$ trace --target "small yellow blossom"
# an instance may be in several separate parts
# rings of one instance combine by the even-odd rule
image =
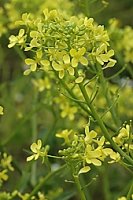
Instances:
[[[24,29],[20,29],[19,34],[18,32],[18,36],[11,35],[9,38],[10,42],[10,45],[9,43],[8,48],[11,48],[17,44],[22,45],[25,43],[26,35],[23,34],[25,34],[25,30]]]
[[[133,146],[130,142],[129,144],[130,138],[132,142],[133,137],[131,133],[130,135],[130,127],[127,123],[126,127],[121,128],[118,135],[115,137],[113,137],[113,139],[118,145],[122,147],[122,149],[128,148],[130,149],[128,150],[133,149]]]
[[[85,159],[88,164],[92,164],[91,163],[95,165],[96,166],[101,166],[102,164],[101,160],[100,159],[101,155],[102,157],[102,153],[98,148],[96,149],[92,149],[94,148],[90,145],[87,145],[85,151]]]
[[[84,57],[85,52],[86,54],[86,49],[83,47],[81,48],[77,51],[76,49],[72,49],[70,50],[70,54],[72,57],[71,63],[73,67],[77,67],[79,62],[83,65],[88,65],[88,61],[87,58]]]
[[[72,66],[71,65],[70,60],[70,56],[68,54],[64,54],[66,55],[63,55],[62,60],[57,62],[53,61],[52,64],[52,65],[54,69],[55,70],[59,72],[59,78],[62,79],[64,77],[65,73],[65,71],[69,71],[68,72],[72,77],[74,74],[74,70]]]
[[[4,169],[6,170],[0,171],[0,181],[2,184],[2,182],[7,180],[8,179],[7,170],[8,169]]]
[[[0,105],[0,115],[3,115],[4,114],[3,109],[2,105],[1,107]]]
[[[50,89],[51,88],[50,79],[49,81],[48,77],[43,78],[45,79],[39,78],[41,79],[33,79],[32,82],[33,84],[39,91],[40,92],[44,91],[46,89]]]
[[[28,157],[27,156],[27,161],[30,161],[34,159],[35,160],[36,160],[40,157],[44,158],[47,154],[47,152],[49,148],[48,146],[44,147],[46,148],[42,147],[42,141],[41,140],[37,140],[37,143],[33,143],[30,147],[31,150],[34,154]]]
[[[45,65],[50,65],[49,61],[47,60],[45,60],[41,57],[43,57],[43,54],[41,50],[39,51],[38,52],[37,50],[36,55],[34,59],[29,58],[25,59],[25,63],[30,66],[30,69],[27,69],[24,73],[24,75],[29,75],[31,71],[32,72],[33,72],[37,70],[38,64],[41,68],[41,66],[45,67]]]
[[[14,169],[11,164],[12,160],[12,156],[10,154],[9,156],[5,153],[4,152],[3,157],[1,160],[1,164],[0,164],[4,169],[8,168],[9,170],[13,171]]]
[[[60,107],[62,111],[61,113],[61,117],[63,118],[67,117],[71,120],[74,120],[75,114],[76,114],[78,109],[76,109],[78,108],[74,106],[70,106],[69,104],[62,104]]]
[[[69,145],[70,144],[73,137],[74,137],[74,133],[73,130],[68,130],[66,129],[62,131],[57,133],[56,136],[56,137],[61,138],[65,139],[64,140],[64,143]]]
[[[101,65],[105,65],[103,64],[107,63],[106,67],[113,67],[115,64],[116,62],[117,61],[111,58],[114,54],[114,50],[109,50],[107,53],[107,45],[103,44],[101,46],[97,48],[96,53],[94,53],[96,57],[96,59]]]
[[[87,124],[85,127],[85,136],[86,134],[85,139],[86,144],[91,144],[94,139],[97,135],[97,133],[93,130],[89,131],[89,127]]]

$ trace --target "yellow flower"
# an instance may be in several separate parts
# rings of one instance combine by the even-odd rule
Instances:
[[[65,73],[65,71],[68,71],[69,74],[73,76],[74,74],[74,70],[70,63],[70,57],[67,53],[66,55],[63,55],[62,60],[57,62],[53,61],[52,64],[52,65],[54,69],[55,70],[59,72],[59,78],[62,79],[64,77]]]
[[[77,51],[76,49],[72,49],[70,50],[70,54],[72,57],[71,63],[73,67],[77,67],[79,62],[83,65],[88,65],[88,60],[83,56],[86,52],[86,49],[83,47],[81,48]]]
[[[64,139],[64,143],[69,145],[71,143],[73,136],[74,138],[74,134],[73,130],[70,130],[66,129],[56,134],[56,137],[61,138],[62,138]]]
[[[97,136],[97,133],[93,130],[89,131],[89,127],[87,124],[85,127],[85,136],[86,134],[85,140],[86,144],[91,144],[96,136]]]
[[[1,171],[0,174],[0,182],[6,181],[8,179],[8,175],[6,174],[7,172],[6,168],[5,170]]]
[[[107,45],[103,44],[98,48],[97,49],[95,54],[96,56],[96,60],[102,65],[104,65],[104,63],[107,63],[106,67],[113,67],[115,64],[116,62],[117,61],[111,58],[114,54],[114,50],[109,50],[107,53]]]
[[[62,111],[61,113],[61,117],[63,118],[68,117],[70,120],[74,120],[75,114],[77,111],[77,107],[73,106],[70,106],[70,105],[66,103],[67,104],[62,104],[60,107]]]
[[[129,131],[130,133],[130,126],[128,125],[126,125],[126,127],[121,128],[118,135],[115,137],[113,137],[113,139],[120,147],[121,145],[123,149],[125,144],[125,148],[126,146],[127,148],[128,144],[125,143],[128,142],[130,136]],[[130,144],[129,143],[129,147],[132,148],[132,145]],[[132,137],[132,134],[131,135]]]
[[[47,60],[43,60],[42,58],[43,54],[41,50],[39,51],[38,52],[37,50],[36,55],[34,59],[29,58],[25,59],[25,63],[30,66],[30,69],[27,69],[24,73],[24,75],[29,75],[31,71],[32,72],[33,70],[33,72],[37,70],[37,66],[40,65],[41,67],[41,65],[45,67],[45,65],[50,65],[49,61]]]
[[[20,200],[27,200],[29,198],[30,194],[26,193],[24,194],[20,194],[22,193],[18,192],[18,196],[22,199]],[[32,199],[35,199],[34,195]]]
[[[50,89],[51,88],[50,79],[49,81],[48,77],[46,77],[43,79],[39,78],[41,79],[33,79],[32,82],[34,85],[39,91],[40,92],[44,91],[46,89]]]
[[[14,170],[14,169],[11,164],[12,160],[12,156],[10,154],[9,156],[5,153],[4,152],[3,157],[1,160],[1,166],[6,169],[7,168],[12,171]]]
[[[1,107],[0,105],[0,115],[3,115],[4,114],[3,109],[2,105]]]
[[[95,165],[96,166],[101,166],[102,165],[102,161],[101,163],[100,158],[102,155],[102,154],[101,150],[97,149],[94,149],[94,151],[91,145],[87,145],[85,151],[85,159],[88,164],[92,164],[91,163]]]
[[[109,163],[119,162],[120,160],[120,154],[117,152],[112,151],[110,155],[110,158],[113,160],[108,162]]]
[[[46,148],[42,147],[42,141],[41,140],[37,140],[37,143],[33,143],[30,147],[31,150],[34,154],[28,157],[27,156],[27,161],[30,161],[34,159],[35,160],[36,160],[40,157],[44,158],[47,154],[49,147],[47,146],[44,147]]]
[[[20,29],[18,35],[16,36],[12,35],[9,37],[10,43],[8,46],[8,48],[12,48],[14,46],[18,43],[19,45],[23,45],[25,43],[26,35],[23,34],[25,34],[25,30],[24,29]]]

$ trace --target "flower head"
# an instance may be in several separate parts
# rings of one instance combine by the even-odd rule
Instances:
[[[18,35],[18,36],[11,35],[9,38],[10,42],[11,43],[7,46],[10,48],[11,48],[17,44],[22,45],[25,43],[26,35],[23,34],[25,34],[25,30],[24,29],[20,29]]]
[[[0,171],[0,183],[4,183],[2,182],[5,181],[8,179],[7,170],[7,169]]]
[[[83,47],[81,48],[77,51],[76,49],[72,49],[70,50],[70,54],[72,57],[71,63],[73,67],[77,67],[79,62],[83,65],[88,65],[88,61],[87,58],[84,57],[85,52],[86,54],[86,49]]]
[[[9,170],[13,171],[14,169],[11,164],[12,160],[12,156],[11,155],[7,155],[5,152],[3,155],[3,158],[1,160],[1,164],[0,164],[4,169],[8,168]]]
[[[30,147],[30,148],[33,153],[33,155],[32,155],[28,157],[27,156],[27,161],[30,161],[34,159],[35,160],[36,160],[40,157],[44,158],[45,157],[46,157],[49,147],[47,145],[44,149],[42,146],[42,141],[41,140],[37,140],[37,142],[32,144]]]

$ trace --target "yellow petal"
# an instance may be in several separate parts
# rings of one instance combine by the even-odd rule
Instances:
[[[96,159],[91,159],[92,164],[94,164],[96,166],[101,166],[102,164],[102,162],[100,160]]]
[[[82,56],[79,60],[81,64],[86,66],[87,64],[88,66],[88,62],[87,58],[86,58]]]
[[[96,59],[102,66],[104,63],[100,57],[98,56],[96,56]]]
[[[71,67],[69,67],[68,70],[69,74],[73,76],[74,74],[74,69]]]
[[[35,63],[35,60],[28,58],[26,60],[25,58],[25,62],[27,65],[31,65]]]
[[[49,66],[50,64],[51,63],[47,60],[41,60],[40,63],[45,66]]]
[[[53,68],[57,71],[58,71],[62,70],[62,66],[58,64],[54,61],[52,63]]]
[[[61,80],[64,76],[64,70],[60,70],[62,71],[59,71],[59,77]]]
[[[70,54],[73,58],[77,53],[77,51],[75,49],[71,49],[70,52]]]
[[[37,145],[38,144],[34,143],[30,146],[30,149],[33,151],[31,152],[37,153]]]
[[[38,149],[40,149],[42,146],[42,141],[39,139],[37,142]]]
[[[63,60],[65,64],[69,64],[70,62],[70,56],[67,54],[63,56]]]
[[[79,83],[83,82],[83,80],[84,78],[80,76],[81,77],[76,78],[75,83],[79,84]]]
[[[107,54],[109,56],[107,57],[112,57],[114,54],[114,50],[109,50]]]
[[[24,29],[20,29],[19,34],[17,34],[21,37],[24,35],[25,31]]]
[[[83,47],[81,49],[80,48],[78,52],[80,55],[84,55],[86,51],[87,50]]]
[[[88,166],[84,166],[86,167],[81,168],[78,174],[85,173],[86,173],[92,169]]]
[[[1,107],[0,105],[0,115],[3,115],[4,114],[3,109],[2,105]]]
[[[116,63],[117,61],[113,59],[109,59],[110,62],[108,63],[106,67],[113,67]]]
[[[37,65],[36,63],[35,63],[31,65],[30,70],[32,71],[36,71]]]
[[[32,156],[27,157],[26,161],[28,162],[34,159],[34,155],[30,155]]]
[[[71,63],[73,67],[77,67],[78,65],[78,60],[76,58],[72,58]]]
[[[29,69],[25,70],[23,74],[27,76],[28,75],[32,72],[30,71],[32,70]]]
[[[42,57],[42,51],[38,51],[36,54],[37,58],[41,59]]]

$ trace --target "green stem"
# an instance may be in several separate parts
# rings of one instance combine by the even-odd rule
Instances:
[[[132,180],[131,186],[127,195],[127,200],[131,200],[132,199],[133,191],[133,182]]]
[[[75,175],[73,175],[74,180],[78,190],[80,197],[81,200],[86,200],[86,198],[83,190],[80,183],[79,176]]]
[[[58,78],[65,89],[72,98],[76,100],[75,102],[80,106],[78,107],[81,107],[87,114],[92,115],[88,108],[82,103],[80,101],[75,95],[71,89],[69,89],[69,88],[66,83],[65,83],[63,79],[59,79],[58,73],[54,70],[53,70],[57,78]]]
[[[34,115],[33,115],[31,120],[32,128],[32,142],[35,142],[37,139],[37,115],[35,112]],[[36,174],[37,166],[37,162],[33,162],[31,170],[31,182],[33,186],[36,184]],[[35,93],[33,105],[33,110],[37,109],[36,108],[38,96],[38,91],[35,91]]]
[[[127,166],[126,165],[124,162],[120,161],[119,164],[123,167],[133,176],[133,171]]]
[[[53,177],[57,174],[62,171],[66,168],[66,164],[63,165],[58,169],[55,171],[53,171],[48,174],[46,175],[48,176],[43,177],[41,180],[35,187],[30,194],[30,196],[26,199],[29,200],[30,200],[33,195],[37,194],[37,193],[43,186],[47,181],[48,180],[52,177]]]
[[[111,138],[108,132],[108,131],[105,126],[102,120],[98,114],[95,108],[91,102],[90,103],[90,99],[87,93],[85,88],[82,83],[79,83],[79,87],[84,98],[85,99],[88,106],[93,114],[94,118],[98,121],[97,122],[99,125],[102,131],[105,138],[109,141],[111,145],[116,151],[117,152],[121,155],[121,157],[126,159],[132,166],[133,164],[133,159],[130,158],[127,154],[123,152]],[[76,75],[78,76],[77,72]]]
[[[120,126],[121,123],[119,118],[118,117],[118,113],[116,112],[117,110],[114,104],[112,107],[113,102],[112,104],[112,102],[111,95],[109,90],[108,83],[105,79],[103,73],[103,71],[100,65],[97,65],[97,66],[99,73],[99,78],[102,88],[103,95],[105,96],[109,109],[110,107],[110,112],[112,116],[112,118],[114,122],[117,127],[121,127]]]
[[[91,111],[82,103],[81,102],[75,95],[72,90],[70,90],[66,83],[65,83],[63,79],[59,79],[58,73],[54,70],[53,70],[56,76],[60,81],[60,82],[65,89],[72,98],[73,99],[77,100],[75,102],[79,105],[80,109],[81,107],[83,111],[84,110],[86,113],[94,118],[93,113],[91,113]],[[106,123],[105,121],[104,123],[106,127],[107,127],[112,131],[116,131],[115,128],[111,126],[111,125]]]

